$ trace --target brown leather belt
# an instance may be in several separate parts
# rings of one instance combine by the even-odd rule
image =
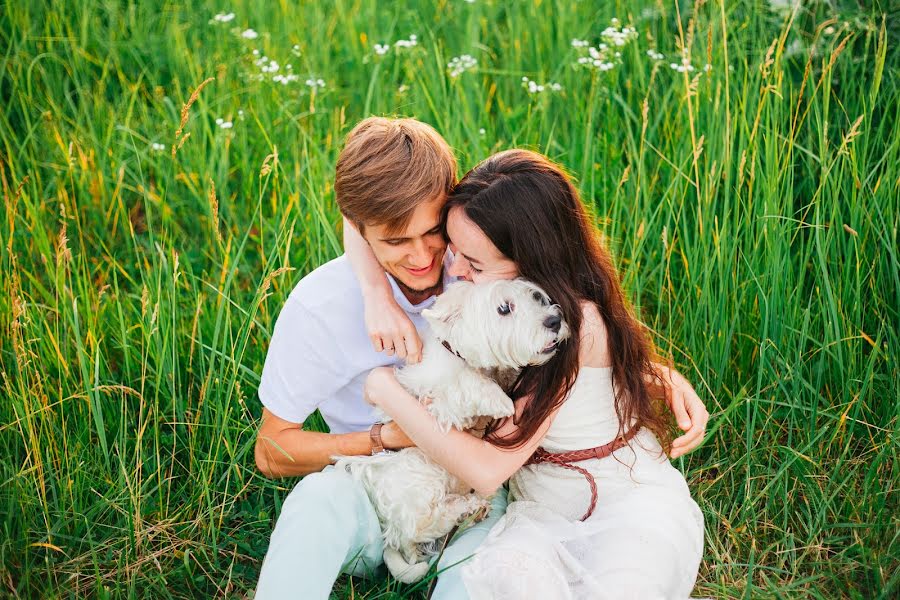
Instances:
[[[591,502],[587,512],[581,519],[583,521],[590,517],[596,505],[598,494],[595,479],[587,470],[572,463],[593,459],[602,459],[607,457],[617,450],[623,447],[636,435],[638,428],[633,428],[625,434],[606,444],[592,448],[559,453],[551,453],[541,448],[537,448],[530,458],[526,461],[525,465],[538,464],[548,462],[581,473],[588,481],[591,491]]]

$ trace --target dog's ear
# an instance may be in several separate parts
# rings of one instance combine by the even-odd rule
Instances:
[[[452,284],[438,297],[433,307],[422,311],[422,316],[431,323],[433,327],[440,324],[446,327],[452,326],[455,321],[461,316],[465,298],[470,292],[473,285],[471,282],[460,281]]]

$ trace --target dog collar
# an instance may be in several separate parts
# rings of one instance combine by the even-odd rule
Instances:
[[[463,360],[465,360],[459,353],[452,348],[448,341],[444,340],[441,340],[441,345],[445,348],[450,352],[455,355],[459,358]]]

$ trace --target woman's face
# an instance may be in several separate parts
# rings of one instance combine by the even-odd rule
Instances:
[[[519,274],[516,263],[502,254],[479,227],[467,217],[462,207],[457,206],[450,209],[447,218],[447,232],[450,239],[450,248],[454,258],[449,270],[449,274],[476,283],[496,280],[516,278]]]

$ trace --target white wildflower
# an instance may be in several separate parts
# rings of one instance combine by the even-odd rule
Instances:
[[[280,83],[283,85],[294,82],[299,80],[299,76],[294,74],[290,74],[284,75],[279,74],[274,76],[272,80],[276,83]]]
[[[784,56],[789,58],[801,55],[805,53],[807,48],[804,42],[798,38],[794,38],[791,43],[787,45],[784,52]]]
[[[161,152],[163,151],[167,148],[164,144],[156,142],[151,143],[151,151],[156,152]]]
[[[708,63],[706,63],[703,68],[703,71],[707,73],[712,69],[712,65]]]
[[[300,46],[298,44],[294,44],[292,47],[291,53],[295,56],[299,57],[301,54]]]
[[[252,51],[252,55],[255,56],[259,56],[260,53],[258,49],[253,49]]]
[[[802,0],[768,0],[769,8],[774,12],[783,16],[788,14],[799,8]]]
[[[827,35],[833,35],[836,31],[834,27],[833,26],[829,26],[824,29],[824,34]]]
[[[243,121],[245,117],[244,116],[244,112],[243,110],[239,110],[238,112],[238,116],[239,120]]]
[[[227,121],[222,118],[217,118],[216,120],[216,124],[222,129],[230,129],[234,126],[232,121]]]
[[[524,88],[528,90],[529,94],[537,94],[548,90],[554,92],[558,92],[562,90],[562,86],[557,83],[551,82],[543,84],[539,84],[527,77],[522,77],[522,84]]]
[[[479,129],[479,133],[481,136],[485,136],[486,132],[487,131],[483,128],[481,128]]]
[[[375,44],[374,47],[374,51],[376,55],[383,55],[387,53],[390,49],[390,45]]]
[[[326,84],[324,80],[320,78],[313,78],[311,77],[305,81],[305,85],[315,90],[319,88],[324,88]]]
[[[648,57],[649,57],[655,61],[661,61],[665,58],[663,54],[654,49],[649,49],[646,53]]]
[[[394,46],[404,48],[414,47],[418,44],[417,40],[417,36],[415,34],[411,34],[407,40],[399,40],[395,42]]]
[[[398,94],[402,94],[409,90],[409,86],[405,84],[401,84],[398,88]]]
[[[212,24],[217,23],[226,23],[232,21],[235,17],[235,13],[219,13],[212,18],[212,19],[208,22]]]
[[[471,70],[477,67],[477,59],[467,54],[456,57],[453,57],[447,65],[451,77],[456,78],[466,71]]]
[[[254,30],[248,28],[241,33],[241,37],[245,39],[257,39],[259,34]]]
[[[603,30],[601,34],[602,42],[594,46],[590,46],[585,40],[572,39],[572,45],[582,55],[577,58],[577,64],[603,71],[612,70],[622,59],[621,49],[630,43],[638,37],[636,29],[630,26],[623,27],[618,19],[612,18],[610,26]]]

